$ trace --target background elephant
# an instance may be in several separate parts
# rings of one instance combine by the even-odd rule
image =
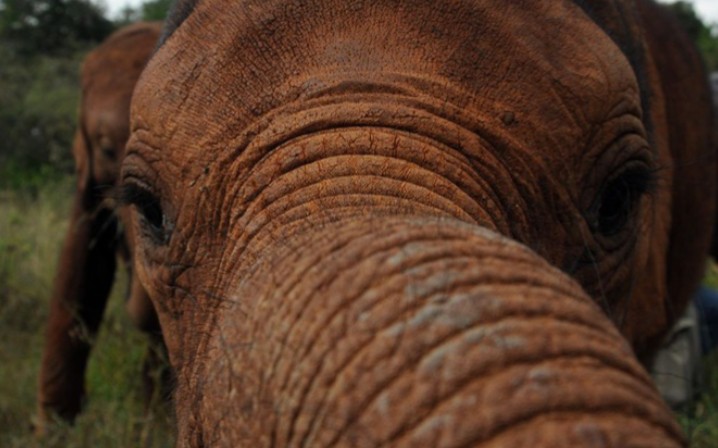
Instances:
[[[177,379],[176,399],[180,446],[680,446],[681,432],[629,345],[645,360],[692,294],[701,275],[709,243],[715,196],[715,154],[710,131],[711,113],[707,83],[694,48],[683,37],[665,38],[664,29],[681,33],[652,1],[401,1],[344,3],[327,0],[262,2],[177,1],[160,46],[138,84],[132,110],[132,132],[122,170],[122,198],[134,208],[138,273],[157,309]]]
[[[71,423],[80,410],[84,395],[84,375],[92,341],[98,330],[113,281],[118,253],[129,274],[128,310],[138,327],[149,334],[157,347],[162,345],[160,330],[154,309],[137,277],[132,274],[132,244],[134,237],[117,211],[115,199],[120,167],[129,133],[129,107],[134,86],[157,42],[161,29],[161,23],[141,23],[126,27],[116,32],[86,57],[82,70],[82,94],[78,127],[75,134],[73,150],[76,166],[77,184],[69,226],[64,242],[53,287],[40,374],[38,395],[40,432],[52,413]],[[147,368],[156,361],[148,360]]]

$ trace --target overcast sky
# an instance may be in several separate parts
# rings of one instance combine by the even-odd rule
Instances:
[[[696,10],[701,17],[705,21],[714,23],[718,23],[718,0],[694,0],[690,2],[693,3]]]
[[[693,3],[696,10],[704,21],[718,23],[718,0],[687,0]],[[93,0],[97,3],[103,4],[107,7],[108,12],[111,17],[117,16],[123,7],[127,5],[135,7],[144,2],[141,0]],[[673,1],[671,0],[661,0],[659,1],[670,3]]]

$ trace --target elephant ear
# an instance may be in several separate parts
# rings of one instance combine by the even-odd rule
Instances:
[[[676,17],[666,8],[651,1],[637,0],[643,23],[651,60],[656,72],[657,85],[665,113],[664,123],[672,172],[670,214],[670,235],[667,253],[666,269],[667,285],[666,314],[665,319],[669,325],[679,318],[703,277],[707,255],[712,236],[715,213],[716,181],[718,171],[710,87],[701,57],[692,40],[683,29]]]

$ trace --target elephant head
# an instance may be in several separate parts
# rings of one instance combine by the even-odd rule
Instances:
[[[680,432],[630,348],[647,353],[687,298],[668,295],[678,283],[695,287],[697,276],[672,280],[666,269],[674,235],[695,242],[684,255],[691,266],[701,265],[708,247],[713,201],[713,162],[691,167],[691,175],[707,182],[682,194],[704,199],[693,228],[671,226],[679,171],[673,166],[674,154],[705,154],[709,147],[676,148],[663,88],[673,82],[652,53],[661,49],[644,26],[656,6],[641,5],[642,17],[632,2],[552,1],[433,1],[339,2],[327,0],[242,1],[200,0],[175,3],[162,44],[140,79],[132,107],[132,132],[122,170],[123,199],[134,208],[139,274],[156,306],[178,380],[176,394],[179,446],[680,446]]]
[[[126,27],[115,33],[100,46],[88,54],[84,61],[82,69],[82,101],[80,109],[79,123],[76,133],[73,151],[80,182],[91,183],[94,188],[110,188],[116,184],[129,133],[129,117],[130,101],[134,87],[156,44],[161,31],[162,23],[140,23]]]

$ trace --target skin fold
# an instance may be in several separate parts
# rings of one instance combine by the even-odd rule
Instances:
[[[76,165],[77,185],[68,229],[63,245],[53,286],[39,381],[38,400],[39,415],[37,428],[39,433],[44,432],[47,421],[53,416],[72,422],[81,409],[84,396],[84,375],[92,342],[98,330],[113,281],[118,257],[125,264],[130,278],[127,305],[130,315],[138,327],[149,334],[155,347],[151,356],[157,357],[154,351],[161,350],[162,342],[157,316],[144,288],[133,273],[132,260],[134,240],[126,212],[117,212],[115,199],[120,167],[129,133],[129,110],[132,93],[140,74],[156,45],[161,29],[161,23],[141,23],[126,27],[116,32],[86,57],[82,70],[82,95],[78,128],[75,135],[73,151]],[[148,360],[145,369],[151,369],[160,359]]]
[[[139,81],[132,105],[131,134],[122,170],[122,198],[132,206],[139,276],[157,310],[177,379],[178,446],[483,446],[590,446],[671,447],[685,444],[679,429],[636,357],[647,360],[696,287],[708,249],[713,220],[715,160],[706,82],[694,48],[661,33],[672,23],[654,3],[623,1],[391,1],[381,2],[200,0],[175,3],[159,48]],[[683,59],[685,67],[672,69],[673,57]]]

